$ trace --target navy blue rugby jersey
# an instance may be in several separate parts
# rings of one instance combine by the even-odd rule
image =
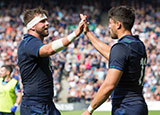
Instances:
[[[112,94],[112,101],[117,101],[126,102],[140,100],[144,100],[142,92],[143,86],[143,81],[145,72],[145,68],[147,60],[147,57],[145,47],[143,43],[139,38],[138,36],[127,35],[123,37],[116,43],[116,44],[112,46],[110,54],[109,63],[109,68],[114,68],[123,71],[123,74],[118,84],[114,90]]]
[[[23,98],[37,101],[37,100],[47,102],[52,100],[53,94],[53,83],[52,72],[50,64],[50,58],[48,57],[43,57],[43,58],[39,56],[39,48],[44,45],[42,41],[40,39],[28,34],[27,33],[24,37],[24,40],[22,40],[18,48],[18,66],[19,66],[23,84],[24,94]]]

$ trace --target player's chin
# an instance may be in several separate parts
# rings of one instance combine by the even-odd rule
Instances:
[[[111,38],[114,39],[118,39],[117,35],[116,35],[112,33],[109,34],[111,34]]]
[[[48,36],[49,32],[48,29],[45,29],[43,32],[43,34]]]
[[[115,36],[111,36],[112,39],[117,39],[119,38]]]
[[[43,37],[47,37],[49,34],[49,32],[44,32],[43,35]]]

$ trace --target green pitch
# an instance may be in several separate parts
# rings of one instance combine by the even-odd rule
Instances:
[[[82,111],[61,111],[61,114],[64,115],[80,115],[84,112]],[[99,112],[95,112],[91,115],[111,115],[111,112],[103,111],[101,112],[100,110]],[[147,115],[160,115],[160,111],[149,111],[149,114]],[[18,112],[16,112],[16,115],[20,115],[20,113]]]
[[[85,111],[61,111],[61,114],[64,115],[80,115]],[[91,115],[111,115],[111,112],[110,112],[104,111],[106,112],[102,111],[102,113],[100,110],[99,112],[95,112]]]
[[[80,115],[84,112],[82,111],[61,111],[61,114],[64,115]],[[111,112],[105,111],[101,111],[97,112],[95,112],[91,115],[111,115]],[[160,111],[149,111],[149,114],[147,115],[160,115]]]

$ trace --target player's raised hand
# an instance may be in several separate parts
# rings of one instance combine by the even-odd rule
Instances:
[[[86,23],[87,17],[86,15],[80,14],[81,21],[80,21],[78,26],[76,30],[75,29],[76,36],[78,36],[83,32],[84,24]]]
[[[85,24],[83,23],[87,21],[87,16],[86,15],[80,14],[80,16],[81,20],[79,24],[82,25],[80,24]]]
[[[89,22],[87,22],[86,15],[80,14],[81,21],[84,22],[85,22],[83,28],[84,26],[83,31],[85,34],[88,30],[89,32],[88,24],[89,26]],[[81,22],[80,21],[80,23],[81,23]]]

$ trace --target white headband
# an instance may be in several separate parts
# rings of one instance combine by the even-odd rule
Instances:
[[[42,20],[47,19],[47,16],[44,14],[40,15],[39,15],[35,17],[26,25],[27,29],[28,30],[34,26],[36,24]]]

